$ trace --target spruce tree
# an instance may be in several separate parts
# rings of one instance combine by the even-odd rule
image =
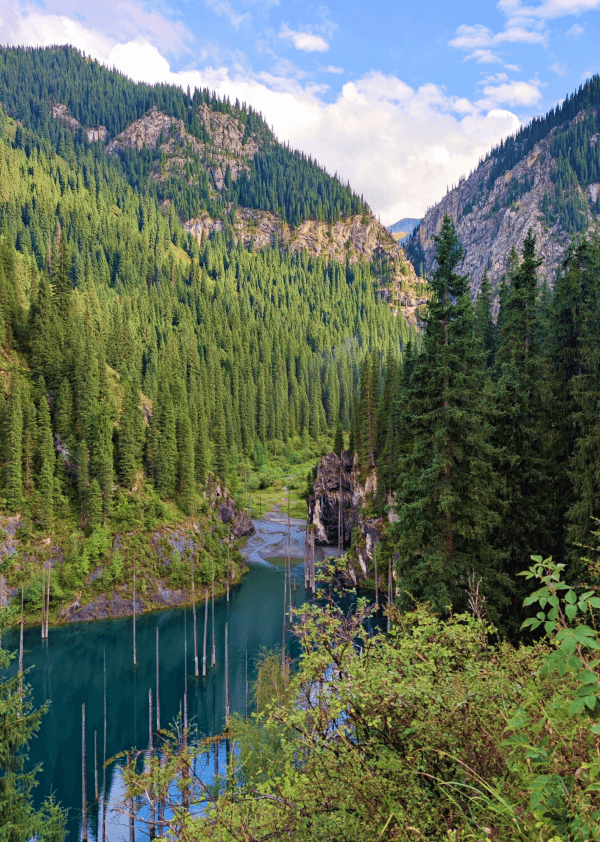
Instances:
[[[407,395],[413,447],[400,461],[400,475],[396,507],[399,520],[394,529],[402,589],[417,598],[426,598],[439,610],[463,606],[466,580],[473,571],[484,580],[485,594],[496,593],[502,582],[497,556],[489,547],[490,528],[498,519],[489,425],[481,398],[486,378],[483,352],[476,338],[467,278],[453,271],[463,255],[451,218],[445,215],[439,235],[435,238],[437,267],[430,280],[432,295],[428,303],[422,351],[416,361],[412,387]]]
[[[22,470],[23,454],[23,416],[21,398],[21,388],[19,380],[14,377],[11,390],[7,405],[7,427],[5,439],[6,454],[5,473],[6,499],[9,510],[16,512],[21,505],[23,497],[23,474]]]
[[[537,341],[538,302],[537,271],[540,261],[535,252],[535,238],[530,230],[525,240],[522,261],[513,266],[502,321],[497,356],[494,445],[497,453],[496,472],[502,479],[502,522],[494,538],[494,544],[504,555],[504,568],[513,584],[512,617],[507,620],[515,624],[513,631],[517,631],[520,620],[520,607],[527,589],[517,575],[529,565],[530,554],[551,552],[549,529],[547,522],[548,468],[543,439],[543,392],[545,379],[544,362]]]
[[[45,384],[42,377],[38,385],[39,394],[38,413],[38,474],[36,483],[40,496],[40,520],[43,530],[50,530],[53,521],[55,481],[54,477],[56,460],[48,401],[45,394]]]
[[[568,526],[567,535],[567,556],[572,562],[574,575],[580,571],[579,558],[588,554],[587,547],[591,541],[590,534],[592,530],[597,531],[597,520],[600,516],[600,477],[598,471],[598,455],[600,451],[600,334],[598,328],[600,316],[600,240],[596,239],[592,244],[582,245],[576,254],[576,275],[583,300],[576,322],[579,326],[578,355],[566,354],[565,362],[570,360],[573,376],[570,382],[574,404],[571,419],[574,428],[575,440],[569,466],[569,476],[572,483],[572,502],[567,513]]]
[[[486,363],[489,369],[493,368],[496,346],[496,329],[492,317],[492,292],[486,268],[483,276],[479,293],[477,297],[475,311],[475,327],[477,335],[486,355]]]
[[[36,783],[37,768],[25,771],[28,765],[27,748],[39,728],[41,718],[48,708],[33,709],[30,688],[26,684],[22,689],[20,673],[16,673],[11,677],[0,680],[0,753],[2,772],[0,779],[0,838],[6,842],[26,842],[34,838],[51,842],[61,842],[65,837],[66,813],[48,798],[39,811],[35,811],[32,804],[32,791]],[[0,672],[6,676],[12,655],[0,648]]]
[[[344,442],[343,431],[342,427],[341,422],[338,421],[336,426],[334,439],[333,446],[333,452],[340,457],[343,450]]]
[[[139,407],[140,399],[139,391],[134,382],[129,377],[124,377],[124,395],[122,409],[119,421],[118,450],[118,460],[119,480],[127,488],[131,488],[135,481],[140,461],[142,445],[145,434],[144,424],[141,411]]]

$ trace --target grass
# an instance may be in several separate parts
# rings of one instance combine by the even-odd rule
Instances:
[[[268,445],[266,450],[255,451],[253,458],[239,462],[232,477],[231,491],[239,507],[248,511],[251,503],[252,517],[256,518],[273,511],[279,511],[286,517],[288,510],[288,494],[290,517],[305,520],[307,512],[307,503],[304,495],[307,485],[307,474],[312,472],[319,459],[332,448],[332,440],[330,436],[323,436],[307,443],[298,438],[292,440],[285,445],[275,442]]]

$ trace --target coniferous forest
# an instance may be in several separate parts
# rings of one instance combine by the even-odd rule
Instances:
[[[246,247],[233,236],[237,207],[268,211],[293,227],[311,218],[327,223],[370,213],[363,199],[310,159],[277,143],[261,114],[205,92],[136,84],[67,47],[44,50],[0,50],[0,508],[3,546],[18,538],[19,551],[1,553],[1,608],[4,624],[45,611],[57,622],[76,595],[125,586],[135,563],[139,582],[166,577],[172,587],[230,579],[228,528],[211,509],[210,489],[219,483],[250,509],[253,492],[275,485],[293,465],[316,462],[326,451],[347,451],[359,481],[376,476],[364,505],[381,532],[363,584],[369,597],[336,592],[360,536],[356,530],[346,556],[325,567],[320,597],[294,618],[302,656],[291,665],[283,653],[263,655],[250,717],[232,717],[228,734],[237,746],[226,781],[205,792],[189,771],[208,746],[175,732],[164,739],[163,754],[123,773],[133,796],[167,803],[174,778],[181,784],[169,820],[176,838],[250,840],[472,839],[600,840],[600,682],[597,625],[600,579],[595,534],[600,513],[600,337],[600,239],[576,235],[552,287],[538,284],[536,241],[531,231],[497,290],[485,279],[474,301],[467,278],[455,272],[463,252],[449,216],[442,223],[418,331],[389,305],[368,262],[294,252],[282,242]],[[63,816],[52,799],[35,813],[24,751],[39,722],[17,677],[0,683],[0,825],[10,828],[6,840],[62,839]],[[212,147],[202,109],[235,119],[259,151],[227,168],[220,187],[193,150],[182,172],[169,167],[159,146],[109,152],[87,129],[102,126],[112,139],[153,108],[182,123],[192,142]],[[204,542],[200,552],[163,563],[147,537],[164,525],[191,523]],[[566,131],[555,134],[557,203],[571,172],[587,167]],[[558,122],[552,113],[500,148],[507,160]],[[202,211],[223,222],[221,229],[199,243],[182,225]],[[595,110],[572,131],[587,136],[597,127]],[[596,105],[581,97],[563,104],[561,114]],[[57,103],[65,105],[75,125],[50,115]],[[60,551],[46,586],[46,563],[56,546]],[[205,808],[193,821],[187,808],[193,799]],[[243,565],[233,549],[231,562],[241,577]],[[315,468],[297,500],[310,494]]]

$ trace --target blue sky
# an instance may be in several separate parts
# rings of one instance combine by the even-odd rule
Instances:
[[[386,225],[403,216],[420,217],[500,139],[537,114],[544,113],[589,76],[600,71],[600,0],[507,0],[483,5],[459,0],[449,3],[438,0],[370,4],[353,0],[318,3],[301,0],[119,0],[39,0],[35,2],[0,0],[0,44],[41,44],[70,43],[136,79],[205,87],[248,102],[261,111],[280,139],[315,156],[331,173],[336,172],[365,197]]]

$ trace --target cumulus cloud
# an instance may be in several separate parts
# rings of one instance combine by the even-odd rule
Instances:
[[[298,50],[306,52],[325,52],[329,50],[329,45],[325,39],[319,35],[307,32],[299,31],[290,29],[287,24],[283,24],[279,32],[278,37],[285,41],[290,42]]]
[[[536,80],[532,80],[528,82],[522,81],[512,81],[494,85],[485,85],[483,89],[484,100],[480,103],[482,107],[493,103],[504,104],[516,107],[530,107],[534,106],[541,100],[540,83]]]
[[[449,41],[449,45],[465,51],[465,60],[470,59],[480,62],[494,63],[500,61],[499,53],[494,49],[501,45],[516,44],[534,44],[546,46],[549,38],[548,21],[570,15],[577,15],[600,8],[600,0],[544,0],[534,3],[523,3],[519,0],[499,0],[496,7],[506,16],[506,25],[502,31],[496,32],[480,24],[459,26],[453,39]],[[565,33],[571,37],[577,37],[585,31],[580,25],[575,24]]]
[[[71,43],[90,53],[94,43],[103,56],[111,45],[137,39],[142,39],[157,46],[167,54],[179,54],[187,49],[193,40],[191,33],[181,21],[171,20],[158,12],[149,10],[138,0],[116,0],[110,3],[90,2],[83,0],[55,0],[26,8],[13,0],[0,0],[0,43],[11,45],[24,44],[42,46],[58,43]]]
[[[334,74],[341,74],[345,71],[342,67],[332,66],[331,64],[327,66],[322,66],[318,68],[320,72],[324,72]]]
[[[544,20],[554,19],[569,15],[577,15],[600,7],[600,0],[546,0],[535,5],[524,4],[517,0],[500,0],[497,5],[500,10],[510,19],[522,18]]]
[[[473,59],[479,62],[498,62],[501,58],[492,49],[502,44],[513,43],[546,44],[546,34],[538,29],[531,29],[521,25],[511,25],[501,32],[495,33],[487,27],[480,24],[473,25],[462,25],[458,27],[456,36],[448,44],[453,47],[464,50],[467,58]]]
[[[443,88],[429,83],[415,89],[396,76],[372,72],[347,82],[334,101],[324,101],[322,94],[328,87],[311,85],[296,77],[252,73],[244,63],[227,67],[215,61],[201,70],[172,72],[168,61],[152,42],[140,37],[117,43],[65,16],[34,13],[12,20],[14,37],[9,43],[49,44],[69,42],[112,67],[113,65],[135,80],[172,83],[184,88],[207,87],[221,95],[247,102],[260,111],[280,139],[316,158],[329,171],[350,182],[354,190],[362,194],[387,225],[404,216],[418,217],[443,196],[448,185],[458,182],[460,176],[469,172],[495,143],[519,127],[517,115],[498,105],[534,100],[531,92],[504,94],[501,89],[508,82],[486,83],[491,93],[478,102],[449,96]]]

